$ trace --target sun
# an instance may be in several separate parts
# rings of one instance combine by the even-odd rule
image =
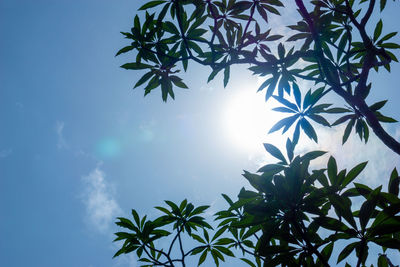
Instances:
[[[282,134],[268,134],[269,129],[279,120],[282,118],[279,112],[272,111],[270,107],[275,106],[272,99],[266,104],[263,92],[257,93],[253,90],[242,90],[233,94],[231,98],[228,99],[223,109],[222,123],[225,134],[235,148],[239,149],[252,155],[259,153],[264,153],[263,145],[262,144],[266,142],[271,143],[278,144],[282,143]]]

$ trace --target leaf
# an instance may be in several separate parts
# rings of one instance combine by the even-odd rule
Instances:
[[[269,152],[271,155],[280,160],[286,164],[287,164],[285,157],[283,155],[279,149],[273,145],[272,144],[264,143],[263,145],[267,152]]]
[[[278,107],[271,109],[278,112],[287,113],[295,113],[297,112],[293,110],[285,107]]]
[[[217,74],[223,69],[219,68],[217,69],[213,69],[213,70],[209,76],[207,82],[207,83],[214,79]]]
[[[296,101],[297,106],[300,108],[301,106],[301,94],[300,90],[298,86],[294,81],[292,84],[293,93]]]
[[[292,161],[294,156],[294,151],[295,145],[291,142],[290,138],[288,138],[286,144],[287,156],[288,154],[289,161]]]
[[[360,209],[359,215],[360,225],[362,230],[365,230],[365,228],[368,222],[371,217],[373,211],[374,211],[377,204],[378,197],[379,191],[374,190],[370,195],[367,200],[362,205]]]
[[[121,68],[135,70],[145,69],[148,68],[152,68],[152,66],[147,64],[135,62],[133,63],[127,63],[121,66]]]
[[[385,101],[380,101],[375,103],[369,107],[372,111],[376,111],[382,108],[387,102],[387,100],[383,100]]]
[[[155,72],[152,71],[148,72],[142,76],[134,86],[134,88],[136,88],[141,85],[145,83],[148,80],[155,74],[153,73]]]
[[[305,154],[301,157],[303,160],[307,160],[310,161],[319,157],[327,153],[324,151],[312,151],[310,152],[309,152]]]
[[[181,88],[187,89],[188,87],[183,81],[182,83],[182,79],[176,76],[172,75],[173,76],[169,76],[169,77],[174,84],[175,85]]]
[[[284,166],[277,164],[267,164],[257,170],[257,172],[263,172],[264,174],[273,175],[277,173],[278,173],[284,169]]]
[[[282,43],[279,43],[278,48],[278,54],[280,59],[283,59],[285,54],[285,49]]]
[[[399,49],[400,47],[400,45],[399,45],[395,43],[384,43],[379,45],[382,46],[380,47],[391,49]]]
[[[351,119],[347,126],[346,126],[342,140],[342,144],[343,144],[347,141],[353,127],[355,122],[355,119]]]
[[[203,239],[198,235],[192,233],[191,236],[191,237],[201,243],[206,244],[206,241]]]
[[[380,0],[380,11],[383,11],[384,7],[385,8],[387,0]]]
[[[391,174],[390,180],[388,186],[388,192],[397,196],[398,196],[399,192],[400,178],[399,176],[396,168],[394,168]]]
[[[225,247],[221,246],[214,246],[216,249],[226,255],[231,256],[229,257],[234,257],[234,255],[231,250]]]
[[[248,259],[244,258],[240,258],[240,259],[252,267],[257,267],[255,264]]]
[[[207,256],[207,250],[204,250],[199,259],[198,266],[200,266],[205,260]]]
[[[332,231],[339,231],[344,232],[350,229],[342,222],[336,219],[328,217],[317,217],[316,219],[315,217],[315,222],[322,227]]]
[[[340,118],[333,123],[332,126],[335,126],[340,124],[348,120],[353,118],[355,116],[352,114],[350,115],[346,115]],[[326,112],[329,113],[331,112]]]
[[[270,129],[268,133],[272,133],[279,130],[283,127],[289,128],[297,119],[300,116],[297,114],[290,117],[285,118],[279,121]]]
[[[315,114],[311,114],[307,115],[307,116],[316,122],[324,126],[330,127],[330,125],[328,121],[323,117],[319,115]]]
[[[377,41],[380,36],[382,32],[382,27],[383,25],[382,20],[379,20],[379,21],[376,26],[374,32],[374,38],[373,36],[374,42]]]
[[[344,180],[342,181],[341,186],[344,187],[346,186],[354,180],[363,170],[366,166],[368,162],[368,161],[366,162],[362,162],[364,163],[359,164],[349,171],[349,172],[346,176]]]
[[[273,96],[275,100],[276,100],[287,107],[293,110],[298,111],[299,111],[298,107],[293,103],[290,102],[284,98],[280,96]]]
[[[135,212],[137,211],[133,209],[132,208],[131,213],[135,221],[137,226],[139,227],[140,225],[140,218],[137,212]]]
[[[145,4],[138,9],[140,10],[145,10],[159,5],[165,2],[164,0],[160,0],[158,1],[152,1]]]
[[[392,32],[388,34],[381,38],[378,43],[381,43],[385,41],[390,39],[396,35],[397,35],[397,32]]]
[[[338,257],[337,263],[341,262],[344,259],[351,254],[351,252],[355,249],[358,244],[358,242],[354,242],[350,244],[345,247],[341,252]]]
[[[306,119],[302,118],[300,121],[302,129],[303,129],[306,134],[309,138],[314,140],[317,144],[318,142],[318,140],[317,135],[314,129],[311,125]]]
[[[331,185],[337,185],[337,180],[338,182],[337,175],[337,164],[335,158],[331,156],[328,161],[327,170],[329,179],[331,183]]]
[[[134,47],[132,46],[127,46],[123,48],[118,51],[115,56],[117,56],[123,53],[125,53],[134,49]]]
[[[378,258],[378,267],[389,267],[389,265],[387,259],[385,255],[380,255]]]
[[[261,91],[272,82],[273,78],[268,78],[270,79],[265,80],[260,86],[257,91],[257,92]]]
[[[311,33],[298,33],[296,34],[295,34],[286,40],[287,41],[295,41],[306,38],[311,35],[309,34]]]
[[[334,242],[330,242],[327,246],[325,246],[323,250],[322,249],[321,254],[325,257],[326,261],[327,259],[328,261],[331,256],[333,250],[334,244]]]
[[[230,68],[229,64],[226,68],[225,66],[224,73],[224,79],[223,84],[224,82],[224,87],[226,87],[228,83],[230,75]]]
[[[342,217],[355,229],[357,229],[357,227],[353,214],[352,215],[350,204],[351,206],[350,200],[347,198],[336,194],[332,194],[328,196],[328,197],[330,201],[334,207],[336,212],[338,216]]]

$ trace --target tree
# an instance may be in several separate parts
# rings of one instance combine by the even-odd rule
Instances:
[[[211,227],[200,214],[206,207],[196,208],[185,200],[180,205],[167,201],[168,208],[157,207],[164,215],[154,220],[140,219],[133,209],[134,222],[121,217],[117,224],[132,231],[116,233],[118,240],[124,240],[124,245],[115,255],[136,251],[138,257],[153,265],[174,266],[178,261],[184,265],[186,256],[200,254],[199,265],[210,254],[217,265],[225,259],[223,255],[232,256],[234,247],[248,257],[241,259],[252,266],[315,266],[330,266],[332,250],[338,240],[349,240],[338,256],[337,262],[344,260],[355,250],[358,259],[357,266],[365,265],[370,243],[375,243],[384,250],[378,257],[378,266],[392,265],[385,253],[387,248],[400,250],[400,200],[398,196],[400,178],[395,168],[388,181],[387,192],[382,192],[382,186],[373,189],[364,184],[352,183],[366,165],[366,161],[347,171],[338,169],[335,158],[330,157],[326,169],[310,170],[310,162],[326,152],[316,151],[294,156],[301,130],[311,139],[318,143],[318,136],[310,122],[329,127],[347,123],[342,141],[346,142],[353,129],[367,143],[370,130],[389,148],[400,155],[400,144],[382,127],[382,123],[392,123],[397,121],[379,112],[387,100],[368,105],[367,98],[373,87],[370,81],[370,73],[383,68],[389,71],[396,57],[391,51],[400,48],[398,44],[389,41],[396,33],[383,34],[383,20],[378,20],[372,34],[368,34],[366,27],[375,9],[385,10],[387,1],[321,0],[304,4],[302,0],[288,2],[300,13],[300,19],[296,24],[287,26],[293,31],[293,35],[276,45],[284,36],[271,33],[268,24],[271,14],[280,15],[279,8],[285,7],[280,0],[222,1],[198,0],[160,0],[146,2],[139,10],[147,10],[141,18],[136,14],[132,31],[122,33],[132,43],[119,51],[117,55],[131,51],[136,53],[136,62],[124,64],[122,68],[147,71],[134,87],[144,85],[145,95],[160,87],[163,101],[174,97],[174,87],[188,88],[178,75],[180,65],[186,72],[190,61],[212,68],[208,80],[212,80],[219,72],[223,72],[224,87],[228,84],[231,65],[247,65],[252,73],[266,78],[258,90],[265,90],[266,103],[271,97],[283,105],[275,111],[292,114],[272,127],[270,133],[283,129],[283,133],[294,127],[293,136],[286,142],[286,157],[274,144],[264,144],[267,151],[279,161],[259,169],[257,174],[246,172],[242,174],[256,190],[241,189],[236,202],[223,194],[230,207],[216,214],[216,219],[220,220],[214,236],[210,240],[208,231]],[[201,244],[186,253],[182,249],[183,233]],[[343,99],[345,107],[321,102],[327,94],[335,94]],[[155,240],[173,235],[169,248],[163,250],[156,247]],[[302,79],[314,82],[315,86],[302,95],[297,82]],[[179,244],[181,257],[171,258],[174,244]],[[332,124],[325,118],[326,114],[341,115]],[[363,201],[358,210],[352,203],[356,200]],[[174,235],[163,228],[173,224]],[[201,229],[204,238],[197,234]],[[292,48],[287,48],[294,41]]]

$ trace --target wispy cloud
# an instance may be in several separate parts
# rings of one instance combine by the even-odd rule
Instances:
[[[122,213],[118,204],[114,197],[115,192],[114,191],[112,185],[107,182],[105,174],[98,166],[87,175],[82,177],[82,180],[85,186],[84,192],[82,199],[86,207],[86,223],[99,232],[107,234],[114,219],[117,215]]]
[[[0,150],[0,159],[5,158],[11,155],[12,153],[12,149],[2,149],[4,150]]]
[[[57,147],[60,149],[68,149],[69,147],[64,137],[63,132],[65,124],[63,121],[57,121],[55,126],[55,130],[58,138],[57,145]]]

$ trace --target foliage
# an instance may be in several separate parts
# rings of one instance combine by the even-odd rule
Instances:
[[[382,13],[387,4],[387,0],[327,0],[311,1],[306,5],[300,0],[285,3],[288,9],[295,5],[301,17],[297,23],[287,26],[292,32],[289,38],[273,33],[273,29],[268,29],[270,17],[280,15],[279,8],[285,7],[280,0],[217,1],[205,0],[156,0],[145,3],[140,9],[146,12],[141,18],[136,14],[131,32],[121,33],[132,42],[116,54],[135,52],[136,62],[121,65],[124,69],[145,70],[145,74],[137,81],[134,87],[144,86],[145,95],[160,87],[162,99],[174,98],[175,87],[188,88],[178,75],[181,70],[187,71],[190,61],[212,68],[208,80],[214,79],[218,73],[222,72],[224,87],[229,83],[231,65],[247,65],[250,72],[265,79],[257,91],[265,91],[265,101],[274,98],[282,105],[274,110],[290,114],[271,128],[270,132],[282,130],[283,134],[293,127],[293,137],[286,142],[286,156],[273,144],[264,144],[266,151],[280,161],[264,166],[256,173],[245,172],[244,176],[256,191],[241,189],[236,202],[223,194],[230,207],[215,214],[218,226],[212,239],[209,232],[212,228],[201,214],[207,207],[196,208],[185,200],[179,205],[167,201],[168,208],[157,207],[164,215],[154,220],[141,219],[133,209],[134,222],[120,217],[117,224],[133,232],[116,233],[118,240],[124,240],[124,244],[115,256],[134,251],[141,260],[151,265],[175,266],[179,261],[185,267],[185,257],[200,254],[199,265],[210,255],[218,266],[225,256],[234,256],[235,251],[244,254],[242,260],[252,266],[327,266],[344,261],[354,250],[358,259],[357,266],[363,266],[368,256],[369,244],[373,243],[384,249],[377,259],[378,266],[393,265],[384,253],[387,248],[400,249],[400,200],[398,196],[400,179],[396,169],[392,171],[387,192],[382,192],[382,186],[373,189],[364,184],[352,182],[368,163],[361,163],[349,171],[338,169],[335,158],[330,157],[325,169],[310,170],[310,162],[326,152],[316,151],[296,156],[294,151],[302,131],[312,140],[319,142],[313,123],[329,127],[347,123],[341,142],[346,143],[353,129],[361,140],[368,141],[371,130],[388,147],[400,155],[400,143],[387,133],[381,123],[392,123],[396,120],[380,113],[387,100],[367,105],[368,96],[374,87],[369,79],[372,72],[383,68],[390,72],[393,61],[398,61],[393,52],[399,45],[390,41],[397,33],[385,33],[382,20],[377,21],[372,33],[367,33],[367,26],[377,5]],[[320,102],[330,94],[337,95],[345,102],[343,106]],[[184,234],[200,244],[185,253],[182,243]],[[344,239],[347,243],[336,259],[330,259],[334,246]],[[312,81],[315,87],[302,94],[298,84],[300,80]],[[168,249],[159,249],[156,240],[169,237],[173,238]],[[172,259],[173,245],[179,243],[180,256]],[[327,120],[326,115],[339,115],[332,124]],[[171,224],[175,235],[164,229]],[[352,203],[361,202],[360,209]]]
[[[395,168],[392,172],[387,192],[382,192],[382,186],[372,189],[363,184],[355,183],[349,186],[365,167],[367,162],[357,165],[348,172],[344,170],[339,171],[335,159],[330,157],[326,168],[309,171],[310,161],[322,156],[325,152],[315,151],[294,157],[292,144],[288,138],[287,157],[283,156],[279,149],[270,144],[265,144],[267,151],[280,160],[278,163],[265,165],[256,174],[247,172],[243,175],[256,190],[252,191],[242,188],[235,203],[228,196],[223,195],[229,205],[228,209],[215,213],[215,220],[219,222],[215,230],[215,234],[210,239],[212,228],[200,214],[209,207],[203,206],[196,208],[185,200],[179,205],[166,201],[168,208],[155,207],[164,214],[153,221],[144,217],[141,221],[135,210],[131,210],[135,222],[120,217],[117,224],[134,233],[118,232],[115,241],[124,240],[123,246],[114,256],[135,251],[140,260],[150,264],[145,266],[176,266],[177,261],[185,265],[185,257],[200,254],[198,265],[202,264],[208,255],[212,257],[217,267],[228,256],[234,257],[235,253],[245,255],[240,259],[252,266],[276,266],[330,266],[329,262],[339,263],[355,252],[358,259],[357,266],[363,266],[368,256],[369,244],[374,243],[383,248],[384,253],[387,248],[400,249],[400,200],[398,196],[400,179]],[[168,249],[158,248],[154,242],[158,239],[173,235],[163,228],[167,225],[172,225],[175,233]],[[186,252],[183,249],[183,242],[181,237],[184,233],[199,244]],[[348,240],[347,244],[340,252],[337,258],[331,259],[333,249],[337,241]],[[180,252],[178,258],[171,258],[171,251],[177,239],[179,244]],[[388,266],[389,259],[383,254],[378,257],[378,266]],[[357,210],[352,204],[355,198],[362,205]]]

